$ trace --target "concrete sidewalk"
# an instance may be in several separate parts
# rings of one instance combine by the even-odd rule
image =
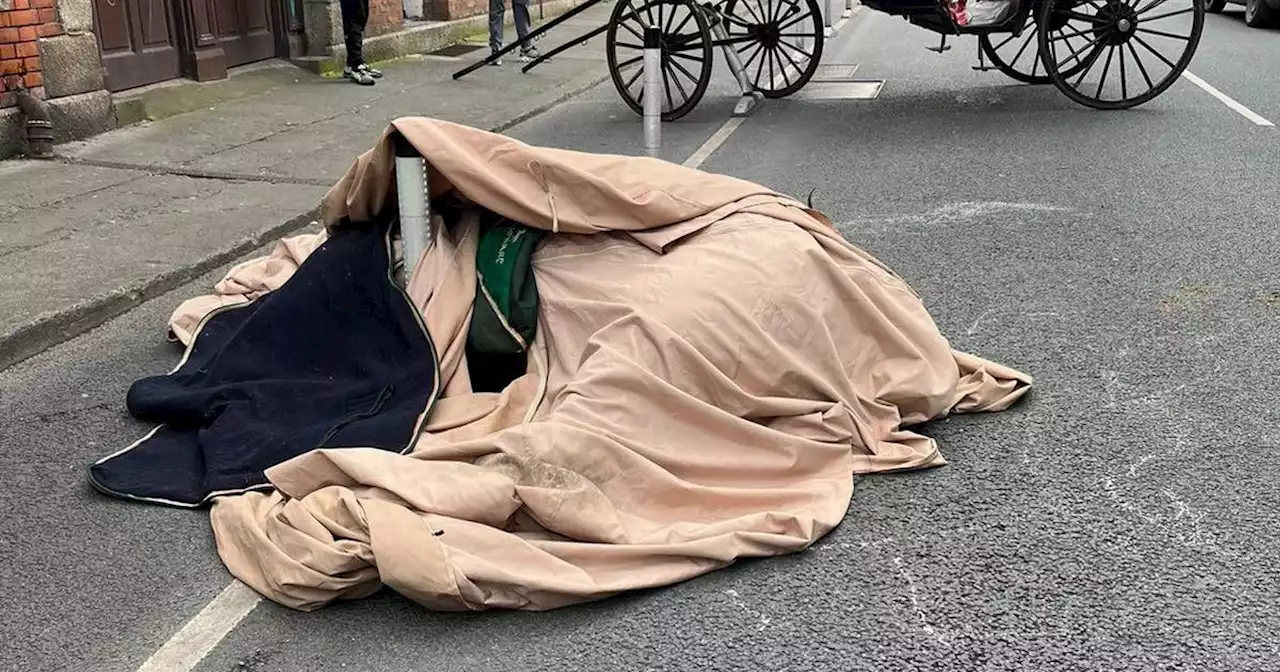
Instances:
[[[387,77],[371,88],[320,76],[292,66],[240,75],[258,79],[247,95],[195,111],[105,134],[82,143],[60,146],[56,162],[0,162],[0,370],[67,339],[314,221],[319,199],[395,117],[431,116],[500,132],[608,78],[602,35],[522,75],[517,58],[507,57],[502,67],[484,67],[455,82],[450,74],[487,54],[487,46],[453,60],[427,55],[382,65]],[[607,2],[563,23],[538,43],[543,52],[606,22],[614,4]],[[179,90],[169,95],[169,104],[191,104]],[[183,85],[199,100],[203,85]]]

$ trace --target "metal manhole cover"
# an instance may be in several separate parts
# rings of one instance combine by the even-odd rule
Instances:
[[[799,91],[795,97],[807,100],[867,100],[876,98],[884,85],[884,80],[868,80],[855,82],[821,83],[812,83]]]
[[[846,82],[852,80],[858,68],[858,64],[848,65],[840,65],[831,64],[827,65],[821,65],[817,68],[813,77],[810,81],[815,82]]]

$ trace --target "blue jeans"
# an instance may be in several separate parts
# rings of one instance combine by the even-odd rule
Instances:
[[[489,0],[489,45],[492,51],[497,51],[501,49],[503,40],[505,12],[505,0]],[[529,12],[528,0],[511,0],[514,22],[521,46],[521,52],[526,50],[532,46],[527,39],[530,31],[531,20]]]

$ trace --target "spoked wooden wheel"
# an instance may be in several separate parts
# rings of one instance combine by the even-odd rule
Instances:
[[[664,121],[673,121],[689,113],[702,98],[710,81],[713,62],[712,40],[708,22],[702,10],[690,0],[617,0],[608,25],[606,48],[608,65],[613,83],[625,102],[638,114],[643,114],[643,100],[645,95],[657,95],[662,98],[661,115]],[[649,25],[661,30],[661,72],[663,88],[656,92],[645,91],[643,67],[644,30]]]
[[[1168,89],[1189,65],[1198,45],[1204,25],[1204,0],[1046,0],[1040,10],[1038,38],[1043,63],[1056,87],[1077,103],[1099,109],[1126,109],[1148,102]],[[1064,28],[1057,33],[1044,27],[1060,23]]]
[[[1029,13],[1020,36],[997,34],[994,41],[991,34],[984,33],[979,36],[979,44],[985,56],[1004,74],[1018,81],[1034,85],[1044,85],[1052,82],[1040,56],[1038,41],[1038,30],[1034,13]],[[1056,37],[1062,35],[1065,29],[1066,17],[1061,17],[1050,29]],[[1073,63],[1064,73],[1069,77],[1085,66],[1085,62]]]
[[[795,93],[812,78],[820,64],[824,41],[824,25],[817,0],[730,0],[721,13],[730,48],[736,51],[754,88],[768,98],[781,98]]]

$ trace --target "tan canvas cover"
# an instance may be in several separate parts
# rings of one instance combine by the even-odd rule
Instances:
[[[645,158],[598,155],[529,146],[510,138],[437,120],[410,117],[393,123],[428,159],[433,194],[455,189],[469,200],[533,227],[556,230],[537,251],[534,264],[541,304],[539,329],[527,373],[500,394],[472,394],[467,380],[464,345],[475,285],[476,220],[437,231],[437,243],[419,263],[409,286],[441,354],[444,393],[411,455],[368,449],[318,450],[269,470],[276,491],[221,498],[213,504],[212,521],[220,554],[231,573],[269,598],[296,609],[315,609],[333,600],[366,596],[384,584],[429,607],[443,610],[546,609],[685,580],[746,557],[801,551],[840,523],[851,503],[851,474],[944,465],[936,442],[906,427],[947,413],[1003,410],[1028,391],[1030,377],[973,355],[953,351],[911,288],[868,255],[843,240],[823,216],[761,186]],[[270,257],[235,268],[213,296],[193,299],[174,313],[173,334],[186,341],[199,317],[216,305],[279,287],[322,237],[301,236],[282,243]],[[325,197],[323,212],[328,227],[361,220],[395,202],[391,145],[386,135]]]

